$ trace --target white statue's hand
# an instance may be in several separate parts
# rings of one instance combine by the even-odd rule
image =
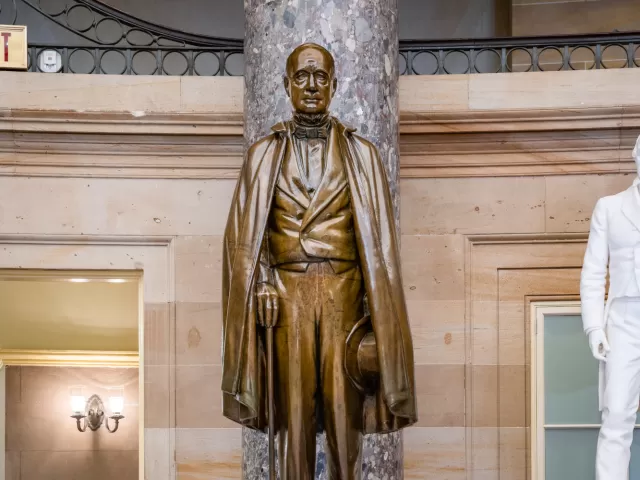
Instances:
[[[590,332],[588,337],[589,339],[589,343],[592,354],[597,360],[602,361],[606,361],[606,356],[610,350],[610,346],[607,339],[604,331],[601,327]]]

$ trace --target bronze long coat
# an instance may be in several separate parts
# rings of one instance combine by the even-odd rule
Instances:
[[[413,348],[401,278],[400,262],[393,211],[387,177],[376,148],[371,143],[356,135],[334,118],[331,125],[338,133],[340,153],[348,179],[358,251],[378,353],[381,379],[379,393],[365,403],[365,433],[390,432],[410,425],[417,420],[414,371]],[[291,144],[290,121],[273,126],[273,133],[254,144],[248,151],[233,198],[224,238],[223,253],[223,374],[222,383],[224,416],[247,427],[264,430],[267,426],[265,381],[266,363],[262,329],[257,326],[254,289],[258,274],[260,253],[269,215],[276,182],[287,146]]]

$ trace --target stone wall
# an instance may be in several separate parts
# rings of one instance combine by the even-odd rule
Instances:
[[[629,153],[640,130],[640,70],[603,71],[401,78],[401,217],[403,272],[414,338],[420,423],[405,432],[405,479],[526,479],[529,463],[528,304],[538,298],[577,298],[579,270],[592,208],[599,196],[620,191],[632,182],[634,167]],[[242,78],[122,77],[1,73],[0,82],[0,268],[143,269],[145,325],[144,370],[145,467],[147,480],[240,479],[241,430],[220,415],[220,286],[221,238],[242,152]]]
[[[87,368],[8,366],[6,371],[6,480],[50,480],[84,478],[95,480],[136,480],[138,476],[138,368]],[[71,418],[70,396],[72,387],[83,385],[86,397],[99,395],[108,409],[109,387],[123,388],[125,401],[124,412],[125,418],[115,433],[109,433],[103,425],[98,431],[81,433],[77,429],[75,420]]]

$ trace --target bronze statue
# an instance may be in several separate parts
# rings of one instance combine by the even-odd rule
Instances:
[[[281,480],[314,480],[316,431],[326,431],[327,475],[331,479],[361,479],[361,434],[390,432],[413,424],[417,419],[412,341],[402,285],[396,229],[386,173],[376,148],[327,113],[337,85],[333,56],[320,45],[306,44],[296,47],[287,60],[284,86],[294,108],[293,119],[273,126],[271,134],[252,145],[248,151],[234,195],[224,239],[223,276],[223,309],[224,341],[222,390],[224,415],[240,424],[265,431],[268,423],[266,331],[274,331],[275,426],[278,436]],[[370,314],[365,316],[365,298]]]

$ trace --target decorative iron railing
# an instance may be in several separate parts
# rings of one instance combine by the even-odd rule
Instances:
[[[63,44],[41,44],[33,43],[29,45],[29,71],[100,74],[141,75],[243,75],[243,41],[188,33],[147,22],[113,8],[97,0],[0,0],[0,23],[19,23],[26,11],[38,14],[39,20],[55,26],[65,36]],[[451,74],[623,68],[640,67],[640,31],[597,35],[464,40],[436,41],[401,41],[399,63],[401,75],[432,75]]]
[[[400,49],[400,70],[403,75],[418,75],[513,72],[572,70],[620,68],[634,68],[640,66],[640,31],[635,32],[589,35],[546,37],[514,37],[499,39],[456,40],[446,41],[402,41]]]
[[[214,47],[119,47],[92,46],[84,47],[63,47],[52,45],[28,45],[28,71],[37,72],[100,74],[133,75],[151,75],[238,76],[243,75],[243,50]],[[56,52],[59,56],[54,68],[47,68],[46,57],[47,52]]]

